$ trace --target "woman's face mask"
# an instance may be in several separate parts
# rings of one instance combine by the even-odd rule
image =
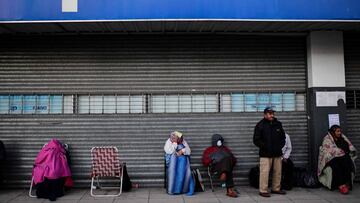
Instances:
[[[220,140],[217,141],[217,145],[218,147],[222,146],[222,141]]]

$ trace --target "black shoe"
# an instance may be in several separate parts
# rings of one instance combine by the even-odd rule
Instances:
[[[54,194],[50,194],[49,196],[49,200],[52,201],[56,201],[56,196]]]
[[[283,190],[275,191],[272,190],[271,193],[275,194],[279,194],[284,195],[287,193]]]
[[[261,193],[263,192],[259,192],[259,195],[263,197],[271,197],[271,195],[267,192]]]

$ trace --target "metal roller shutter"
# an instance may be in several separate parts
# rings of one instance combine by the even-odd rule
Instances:
[[[240,35],[208,36],[204,35],[192,36],[133,36],[103,35],[101,36],[52,36],[30,37],[5,37],[0,40],[0,94],[16,93],[21,94],[43,93],[48,94],[82,94],[184,93],[197,92],[201,93],[234,92],[306,92],[306,69],[305,36],[244,36]],[[192,150],[192,165],[206,172],[200,163],[201,153],[210,143],[210,138],[213,133],[221,133],[239,160],[235,172],[236,184],[247,185],[247,174],[250,168],[258,164],[258,151],[252,143],[253,127],[262,117],[261,113],[241,113],[186,113],[148,114],[110,114],[28,115],[0,115],[0,139],[3,140],[9,152],[8,185],[12,187],[28,187],[33,162],[42,145],[53,137],[70,144],[75,184],[80,187],[89,185],[90,155],[90,148],[95,145],[115,145],[119,147],[121,158],[127,162],[130,175],[134,181],[147,186],[161,186],[163,182],[163,146],[171,130],[179,130],[183,132]],[[308,161],[308,136],[306,112],[302,111],[277,112],[278,117],[292,138],[293,148],[293,158],[297,165],[306,165]]]
[[[360,83],[360,42],[359,33],[346,33],[344,36],[344,48],[346,83],[346,89],[351,93],[356,92],[359,97]],[[359,132],[360,124],[360,110],[358,105],[355,109],[355,106],[351,107],[350,108],[348,104],[347,117],[347,131],[349,139],[352,141],[354,146],[359,150],[360,148],[360,130]],[[358,169],[357,172],[356,180],[360,182],[360,172]],[[354,97],[351,98],[347,97],[347,103],[351,102],[354,103]],[[360,161],[355,161],[357,168],[360,168]],[[358,103],[360,98],[356,97],[355,103]]]
[[[0,90],[2,92],[73,93],[93,93],[166,92],[189,92],[193,90],[200,92],[243,91],[281,91],[285,90],[300,91],[305,91],[305,72],[304,37],[298,37],[244,36],[198,36],[153,36],[145,37],[123,36],[101,36],[93,37],[83,36],[22,38],[10,39],[1,39],[0,54],[1,61]]]

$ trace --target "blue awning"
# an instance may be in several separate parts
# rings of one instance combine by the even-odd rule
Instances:
[[[59,21],[57,22],[69,21],[78,22],[89,21],[130,21],[139,20],[143,21],[150,20],[229,20],[234,21],[238,20],[245,21],[349,21],[360,21],[360,0],[249,0],[30,0],[0,0],[0,22],[6,23],[10,22]]]

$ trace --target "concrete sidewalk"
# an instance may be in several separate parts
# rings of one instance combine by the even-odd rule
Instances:
[[[201,193],[197,193],[193,196],[180,195],[172,196],[166,194],[164,189],[158,188],[147,188],[135,189],[131,192],[125,193],[118,197],[114,198],[94,198],[90,196],[89,189],[76,189],[72,190],[62,197],[57,199],[56,202],[65,203],[91,203],[95,202],[104,203],[166,203],[170,202],[173,203],[225,203],[239,202],[243,203],[266,202],[284,202],[307,203],[316,203],[329,202],[336,203],[340,202],[349,203],[360,203],[360,184],[356,184],[353,191],[352,191],[347,195],[343,195],[336,191],[330,191],[324,188],[315,189],[295,188],[286,195],[273,195],[269,198],[259,197],[257,189],[244,186],[236,188],[240,191],[240,196],[237,198],[230,198],[225,195],[225,189],[217,188],[214,193],[209,190]],[[33,198],[28,197],[28,190],[2,190],[0,193],[0,203],[19,203],[21,202],[36,203],[50,202],[49,200]]]

